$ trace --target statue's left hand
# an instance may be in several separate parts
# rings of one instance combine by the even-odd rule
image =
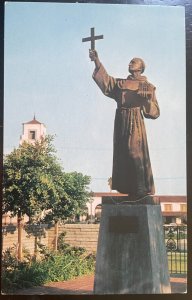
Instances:
[[[145,82],[140,82],[142,83],[139,83],[138,95],[139,95],[147,100],[147,101],[152,99],[153,91],[153,90],[149,84]]]

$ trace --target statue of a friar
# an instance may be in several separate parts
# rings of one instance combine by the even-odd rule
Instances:
[[[95,69],[93,74],[93,78],[103,93],[107,96],[114,99],[117,103],[117,107],[114,128],[114,144],[113,161],[112,184],[112,189],[124,194],[128,194],[130,200],[136,201],[144,198],[149,195],[154,195],[155,191],[153,177],[150,160],[146,133],[144,121],[144,117],[146,118],[155,119],[159,117],[160,112],[157,100],[155,94],[155,86],[148,82],[146,77],[141,75],[145,69],[145,62],[140,58],[133,58],[130,62],[128,67],[130,74],[126,79],[115,78],[109,75],[100,61],[96,50],[89,50],[89,56],[91,60],[95,62]]]

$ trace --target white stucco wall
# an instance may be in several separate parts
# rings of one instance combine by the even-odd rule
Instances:
[[[92,213],[92,216],[95,216],[95,209],[98,204],[101,204],[102,198],[100,197],[93,197],[93,201],[92,204],[89,202],[87,203],[88,213],[90,216]]]
[[[23,141],[32,142],[33,144],[34,140],[29,139],[29,132],[31,131],[35,131],[36,133],[36,138],[35,140],[39,140],[42,137],[44,137],[46,133],[46,129],[45,125],[41,123],[42,124],[23,124],[23,134],[20,139],[20,143],[21,145]]]

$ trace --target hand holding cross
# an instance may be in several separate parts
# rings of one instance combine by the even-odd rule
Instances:
[[[99,59],[98,54],[96,50],[91,50],[90,48],[89,52],[89,56],[92,62],[93,61],[94,61],[96,69],[98,70],[100,67],[101,63]]]

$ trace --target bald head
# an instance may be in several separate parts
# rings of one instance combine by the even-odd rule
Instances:
[[[135,72],[139,72],[141,74],[143,73],[145,69],[145,65],[144,61],[140,58],[134,58],[130,61],[129,66],[129,71],[132,75]]]

